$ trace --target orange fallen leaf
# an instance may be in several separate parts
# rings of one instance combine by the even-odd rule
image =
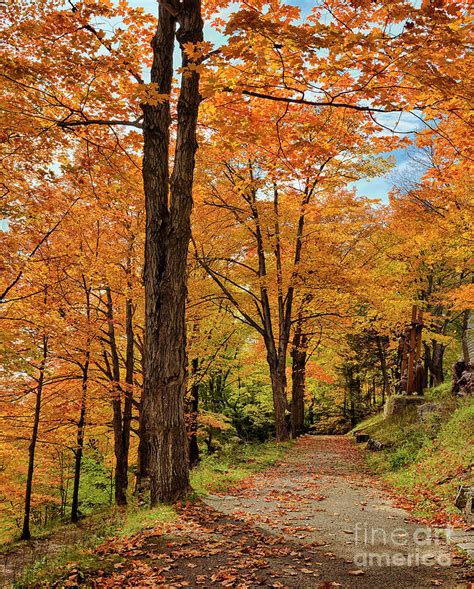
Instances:
[[[366,574],[364,573],[366,572],[361,569],[357,569],[349,571],[348,572],[347,574],[353,576],[358,576]]]

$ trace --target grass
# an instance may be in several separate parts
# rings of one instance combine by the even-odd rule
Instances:
[[[173,520],[177,515],[171,506],[160,506],[153,509],[139,509],[133,504],[126,509],[113,509],[87,518],[80,523],[83,532],[79,541],[72,544],[67,544],[54,553],[39,558],[31,565],[26,567],[19,579],[14,584],[14,588],[21,589],[34,586],[47,587],[69,580],[74,584],[82,581],[95,572],[111,570],[114,566],[122,560],[119,554],[108,551],[103,554],[95,551],[99,546],[108,540],[129,538],[142,531],[154,527],[160,522],[167,522]],[[55,534],[50,532],[49,537],[50,542],[54,542]],[[22,544],[16,543],[13,548],[20,548]],[[65,530],[68,526],[62,526],[60,530]]]
[[[474,462],[474,398],[456,399],[451,396],[449,384],[444,385],[427,391],[426,399],[440,404],[440,411],[431,415],[427,421],[421,423],[416,420],[416,411],[384,420],[382,415],[372,417],[358,426],[358,432],[362,429],[372,437],[384,443],[385,447],[384,451],[368,454],[367,459],[372,470],[381,475],[398,493],[412,503],[415,515],[440,523],[454,521],[459,514],[453,503],[457,487],[461,484],[474,484],[471,467]]]
[[[43,557],[27,568],[19,579],[13,585],[14,589],[25,589],[33,587],[70,586],[74,587],[86,580],[89,575],[99,571],[109,572],[122,560],[119,555],[111,553],[103,556],[94,553],[93,549],[88,549],[83,546],[65,549],[53,557]]]
[[[178,516],[172,506],[162,506],[152,509],[139,508],[133,501],[126,509],[113,509],[86,518],[80,524],[84,531],[81,542],[65,546],[53,555],[41,558],[26,568],[21,576],[14,584],[15,588],[62,586],[68,582],[70,587],[83,582],[95,572],[112,570],[122,560],[119,554],[109,551],[98,551],[97,548],[107,540],[129,538],[147,529],[155,527],[158,523],[171,521]],[[271,442],[260,444],[244,444],[225,447],[219,454],[204,457],[199,466],[192,471],[191,476],[194,497],[225,491],[246,477],[271,465],[283,457],[292,442],[278,444]],[[9,551],[13,553],[21,549],[22,543],[16,542],[9,545]],[[54,532],[48,531],[47,535],[50,540],[54,539]],[[61,526],[61,531],[69,527]]]
[[[288,448],[292,446],[292,442],[281,443],[268,442],[264,443],[246,444],[230,447],[221,453],[205,457],[197,468],[191,472],[191,484],[195,494],[199,496],[204,496],[211,493],[223,492],[231,488],[237,483],[253,473],[263,470],[283,457]]]

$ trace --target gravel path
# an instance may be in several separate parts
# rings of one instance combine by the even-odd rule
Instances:
[[[284,462],[256,476],[241,489],[225,496],[210,496],[205,502],[217,511],[255,526],[269,534],[285,538],[287,542],[304,547],[316,545],[320,564],[315,567],[319,579],[345,587],[414,588],[429,586],[468,587],[466,572],[461,560],[453,556],[439,532],[413,522],[409,513],[394,506],[387,494],[378,488],[366,472],[358,452],[346,438],[337,436],[306,436],[299,441]],[[321,581],[307,580],[293,586],[308,587],[320,587]]]
[[[241,483],[239,488],[225,494],[209,496],[205,501],[186,505],[180,511],[180,517],[163,528],[158,528],[127,542],[122,551],[116,545],[104,549],[119,551],[126,560],[111,574],[105,574],[92,580],[95,587],[186,587],[250,589],[260,587],[329,589],[335,587],[354,589],[418,589],[435,586],[450,588],[474,589],[464,560],[451,554],[444,541],[433,531],[412,521],[408,512],[395,507],[377,482],[366,473],[359,452],[346,437],[338,436],[307,436],[300,439],[281,462]]]

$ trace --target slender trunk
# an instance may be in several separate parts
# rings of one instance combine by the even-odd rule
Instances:
[[[106,287],[107,304],[108,334],[108,339],[110,351],[110,359],[105,355],[108,374],[112,384],[112,403],[113,419],[112,419],[114,438],[114,453],[116,462],[114,477],[115,501],[117,505],[125,505],[127,502],[126,496],[127,478],[128,458],[124,455],[124,450],[122,442],[124,426],[122,412],[122,389],[120,383],[120,361],[117,347],[115,331],[113,303],[110,287]]]
[[[349,400],[349,415],[351,422],[351,426],[356,426],[360,412],[361,396],[361,383],[359,377],[355,378],[354,375],[354,366],[346,366],[345,371],[346,386],[347,388]]]
[[[424,355],[423,359],[424,365],[424,388],[428,387],[433,385],[430,383],[431,375],[431,355],[429,346],[424,342]]]
[[[88,377],[91,352],[91,343],[89,334],[88,332],[86,346],[84,356],[84,363],[82,366],[82,380],[81,397],[80,412],[77,429],[76,447],[74,451],[75,460],[74,469],[73,492],[71,510],[71,522],[76,523],[79,517],[79,493],[81,469],[83,453],[86,421],[87,398],[88,386]],[[91,288],[87,283],[85,275],[83,273],[82,278],[86,303],[86,307],[87,325],[90,326],[91,314],[90,298]]]
[[[135,489],[135,494],[140,496],[145,491],[146,483],[149,479],[148,471],[149,471],[148,439],[145,428],[146,426],[145,422],[142,401],[139,408],[139,427],[138,432],[139,442],[138,446],[137,467]]]
[[[385,396],[391,394],[390,387],[390,380],[388,371],[387,367],[385,345],[380,335],[376,335],[376,342],[379,361],[382,374],[382,404],[385,403]]]
[[[430,387],[434,387],[444,382],[444,368],[443,364],[445,345],[432,339],[431,346],[425,343],[424,345],[425,351],[424,355],[425,377]],[[429,372],[429,382],[428,379],[428,370]]]
[[[432,345],[433,349],[432,356],[432,362],[431,364],[433,380],[433,386],[437,386],[444,382],[444,372],[443,361],[444,357],[445,345],[441,343],[437,342],[433,340]]]
[[[292,436],[295,438],[301,435],[304,431],[304,406],[306,359],[307,351],[307,336],[301,333],[301,325],[298,324],[293,340],[292,351],[292,357],[293,361],[292,370],[292,393],[291,414]]]
[[[461,341],[462,343],[462,355],[465,363],[468,364],[474,360],[474,356],[473,358],[469,357],[474,354],[472,354],[473,344],[473,336],[474,316],[474,312],[468,309],[463,312],[462,333]],[[469,352],[471,347],[471,353]]]
[[[23,525],[21,537],[22,540],[28,540],[31,538],[30,523],[31,501],[35,454],[38,434],[41,410],[42,395],[44,383],[45,368],[48,350],[48,342],[47,338],[44,334],[42,340],[43,354],[39,369],[38,385],[36,391],[36,399],[33,426],[29,448],[29,456],[25,496],[24,512]]]
[[[177,130],[173,172],[170,179],[168,163],[169,157],[170,112],[169,99],[158,105],[143,104],[144,120],[144,147],[143,174],[147,217],[145,253],[145,341],[143,409],[149,456],[150,496],[151,505],[176,501],[188,491],[189,485],[188,445],[184,411],[184,400],[186,385],[186,344],[185,311],[187,283],[187,255],[191,235],[190,224],[193,178],[197,145],[196,130],[199,105],[199,73],[193,69],[182,76],[177,111]],[[158,86],[160,94],[170,95],[173,75],[173,55],[175,35],[181,47],[182,65],[185,71],[191,64],[183,45],[200,43],[203,38],[200,0],[184,0],[175,6],[160,1],[158,25],[153,42],[153,62],[150,80]],[[175,34],[177,21],[181,27]]]
[[[143,410],[143,389],[138,409],[138,419],[139,423],[138,432],[138,436],[139,442],[137,452],[137,458],[136,477],[134,495],[143,496],[146,485],[149,480],[148,473],[149,465],[148,448],[148,439],[145,428],[146,427],[145,416]],[[142,345],[141,350],[141,368],[142,378],[144,381],[144,350]]]
[[[195,467],[200,461],[198,441],[197,442],[198,419],[199,395],[199,385],[196,381],[196,376],[198,369],[199,362],[197,358],[194,358],[191,363],[192,369],[192,374],[194,378],[191,389],[191,393],[189,423],[189,460],[190,468]]]
[[[73,490],[71,510],[71,522],[76,523],[79,518],[78,507],[79,509],[79,492],[81,468],[84,444],[84,439],[86,420],[87,392],[88,386],[88,372],[91,352],[87,351],[85,361],[82,370],[82,390],[80,412],[79,419],[77,425],[77,430],[76,447],[74,451],[75,460],[74,473]]]
[[[122,443],[127,464],[128,466],[128,460],[130,441],[130,436],[132,416],[133,398],[134,372],[135,357],[134,352],[134,348],[135,342],[133,324],[133,317],[134,311],[131,299],[127,299],[126,304],[126,372],[125,376],[126,390],[124,405],[123,420]],[[126,484],[128,485],[128,479]]]
[[[127,298],[126,305],[126,354],[125,367],[126,371],[125,380],[125,387],[123,409],[123,414],[121,418],[121,428],[118,436],[116,452],[115,487],[115,500],[118,505],[127,505],[128,475],[128,467],[132,413],[133,397],[134,355],[133,309],[132,301]]]

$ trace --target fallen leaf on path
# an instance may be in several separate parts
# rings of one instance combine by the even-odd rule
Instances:
[[[349,571],[348,572],[347,574],[353,576],[358,576],[366,574],[364,573],[366,572],[361,569],[357,569]]]

